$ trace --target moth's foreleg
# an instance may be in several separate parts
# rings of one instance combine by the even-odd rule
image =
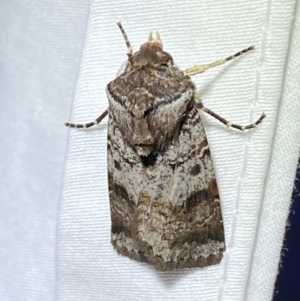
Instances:
[[[104,118],[108,113],[108,109],[102,113],[95,121],[84,124],[76,124],[67,122],[66,121],[65,126],[79,128],[87,128],[91,127],[95,125],[98,125]]]
[[[237,129],[242,131],[254,128],[259,124],[260,124],[265,117],[267,116],[263,112],[259,119],[257,119],[257,121],[251,124],[243,126],[235,124],[232,123],[227,120],[209,109],[205,107],[200,103],[199,105],[198,103],[198,108],[203,111],[207,113],[218,120],[224,124],[228,127],[236,128]]]
[[[209,64],[201,65],[197,65],[191,68],[189,68],[184,71],[183,70],[184,75],[191,76],[202,73],[207,70],[214,67],[224,64],[229,61],[234,59],[242,54],[254,49],[255,47],[253,46],[251,46],[247,48],[240,51],[235,54],[228,57],[224,59],[221,59]]]

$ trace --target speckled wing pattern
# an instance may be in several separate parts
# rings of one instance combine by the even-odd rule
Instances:
[[[181,131],[177,143],[171,145],[164,154],[159,154],[154,165],[146,168],[131,147],[125,144],[118,128],[111,117],[109,121],[108,164],[109,191],[112,227],[111,241],[115,249],[121,254],[136,260],[149,263],[159,270],[169,270],[181,268],[202,267],[219,263],[225,248],[223,227],[219,196],[213,165],[203,127],[197,110],[191,110]]]
[[[197,267],[203,267],[219,263],[225,250],[224,233],[218,189],[212,160],[204,128],[196,105],[194,87],[189,78],[182,85],[182,78],[178,78],[175,85],[180,97],[175,96],[168,85],[169,77],[159,77],[160,82],[166,80],[160,96],[154,86],[147,84],[148,74],[142,74],[143,80],[136,81],[125,73],[107,86],[107,94],[110,102],[108,132],[108,174],[112,229],[111,238],[112,243],[117,252],[138,261],[150,263],[160,271]],[[130,115],[138,116],[138,105],[128,108],[135,100],[139,105],[138,98],[142,89],[155,100],[149,106],[143,107],[142,111],[152,111],[148,114],[141,114],[140,121]],[[124,93],[123,87],[140,87],[136,94]],[[166,124],[171,133],[161,137],[161,132],[167,131]],[[140,144],[132,143],[140,138]],[[146,143],[145,137],[149,137],[149,144]],[[155,110],[148,110],[156,105]],[[156,139],[156,135],[163,140]],[[137,130],[137,122],[140,131]],[[145,106],[144,100],[141,105]]]

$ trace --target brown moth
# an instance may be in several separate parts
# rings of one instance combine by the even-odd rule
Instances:
[[[219,263],[225,250],[224,232],[219,195],[213,163],[208,143],[199,112],[203,111],[211,115],[226,125],[241,130],[252,129],[264,119],[264,113],[255,123],[245,126],[233,124],[203,106],[190,76],[201,73],[208,69],[225,63],[254,48],[253,46],[239,52],[234,55],[207,65],[199,65],[183,71],[174,66],[173,56],[163,50],[163,45],[159,33],[150,33],[147,42],[141,46],[139,51],[134,53],[122,25],[118,23],[128,48],[128,60],[124,72],[107,85],[108,109],[93,122],[82,124],[65,123],[67,127],[86,128],[99,124],[108,113],[108,178],[111,215],[111,242],[117,252],[132,259],[150,264],[160,271],[207,266]]]

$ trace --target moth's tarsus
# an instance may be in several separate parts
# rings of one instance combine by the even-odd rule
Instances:
[[[251,47],[246,48],[241,51],[237,52],[237,53],[226,58],[225,61],[229,61],[236,58],[237,57],[247,52],[255,49],[255,47],[253,46],[249,46]]]
[[[244,126],[232,123],[219,115],[216,113],[207,108],[202,105],[201,107],[201,111],[202,110],[213,117],[218,120],[224,124],[228,127],[231,127],[242,131],[247,130],[254,128],[261,123],[264,118],[267,116],[263,112],[259,119],[257,119],[254,123],[247,125]]]
[[[83,124],[78,124],[66,122],[65,125],[65,126],[77,128],[89,128],[95,125],[96,125],[100,124],[103,119],[108,115],[108,109],[107,109],[94,121]]]

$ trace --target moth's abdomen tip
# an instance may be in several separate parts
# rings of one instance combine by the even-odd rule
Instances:
[[[64,124],[67,128],[68,126],[69,128],[70,124],[69,122],[65,122]]]

